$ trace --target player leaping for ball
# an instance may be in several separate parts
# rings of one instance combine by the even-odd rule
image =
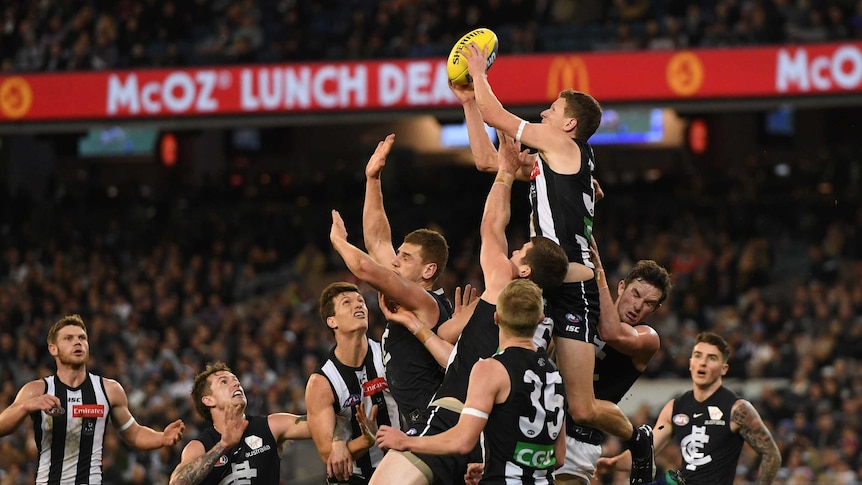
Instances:
[[[594,154],[588,140],[600,126],[602,111],[598,102],[588,94],[569,89],[562,91],[550,107],[541,113],[541,123],[530,123],[507,111],[493,93],[486,74],[487,52],[471,42],[461,49],[473,81],[472,86],[452,86],[453,91],[463,104],[471,146],[478,169],[485,171],[496,171],[496,151],[484,131],[482,121],[539,151],[534,163],[522,167],[516,178],[530,181],[531,221],[531,235],[548,237],[562,246],[569,258],[569,270],[561,290],[547,295],[553,320],[557,360],[564,378],[570,414],[577,423],[598,428],[623,439],[633,455],[631,484],[644,484],[653,480],[654,468],[651,427],[645,425],[636,429],[621,410],[612,402],[596,399],[593,388],[594,358],[593,344],[599,319],[599,294],[589,250],[597,191],[591,176],[596,164]]]

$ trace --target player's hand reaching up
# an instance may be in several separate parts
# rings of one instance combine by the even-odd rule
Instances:
[[[366,415],[364,404],[360,403],[356,410],[356,417],[361,431],[367,442],[369,448],[374,445],[378,428],[376,419],[377,419],[378,408],[377,404],[372,406],[370,417]]]
[[[395,140],[395,134],[389,134],[385,139],[379,142],[377,148],[370,158],[366,166],[365,174],[368,179],[379,179],[379,178]]]
[[[498,162],[499,166],[498,171],[508,173],[514,175],[520,170],[524,159],[529,156],[526,150],[522,151],[520,142],[515,142],[515,140],[504,133],[498,130],[498,137],[500,141],[498,153]]]
[[[475,100],[475,92],[474,87],[472,83],[462,84],[454,84],[450,81],[448,84],[450,89],[453,93],[463,105]]]
[[[225,416],[225,424],[221,439],[222,443],[226,449],[230,449],[238,445],[248,425],[248,421],[245,416],[245,403],[238,403],[231,406]]]
[[[485,75],[487,69],[488,57],[489,53],[486,46],[481,48],[474,42],[470,42],[459,50],[461,54],[468,63],[468,71],[473,79]]]
[[[347,240],[347,231],[343,220],[338,211],[332,209],[332,224],[330,234],[330,240],[333,242],[338,241],[342,241]]]

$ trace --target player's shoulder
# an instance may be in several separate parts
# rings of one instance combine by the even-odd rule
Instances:
[[[46,390],[46,383],[44,379],[36,379],[28,382],[23,385],[19,391],[19,395],[27,397],[44,394]]]

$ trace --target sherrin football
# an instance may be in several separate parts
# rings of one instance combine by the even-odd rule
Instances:
[[[469,84],[472,80],[468,72],[468,64],[461,54],[458,50],[466,46],[471,42],[475,42],[481,51],[487,45],[487,58],[486,71],[492,66],[496,58],[498,47],[498,40],[496,34],[488,28],[479,28],[467,33],[461,37],[450,52],[447,63],[447,71],[449,80],[454,84],[458,85]]]

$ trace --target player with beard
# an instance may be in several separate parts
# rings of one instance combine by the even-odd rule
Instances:
[[[13,403],[0,414],[0,437],[12,433],[29,414],[32,420],[38,453],[38,463],[35,483],[41,485],[78,484],[101,484],[104,441],[109,420],[128,445],[139,450],[152,450],[176,444],[182,437],[184,425],[181,419],[169,424],[163,432],[138,424],[129,409],[127,393],[117,381],[88,372],[89,344],[86,326],[79,315],[68,315],[54,324],[48,332],[47,340],[49,353],[54,356],[57,369],[56,374],[24,384]]]

